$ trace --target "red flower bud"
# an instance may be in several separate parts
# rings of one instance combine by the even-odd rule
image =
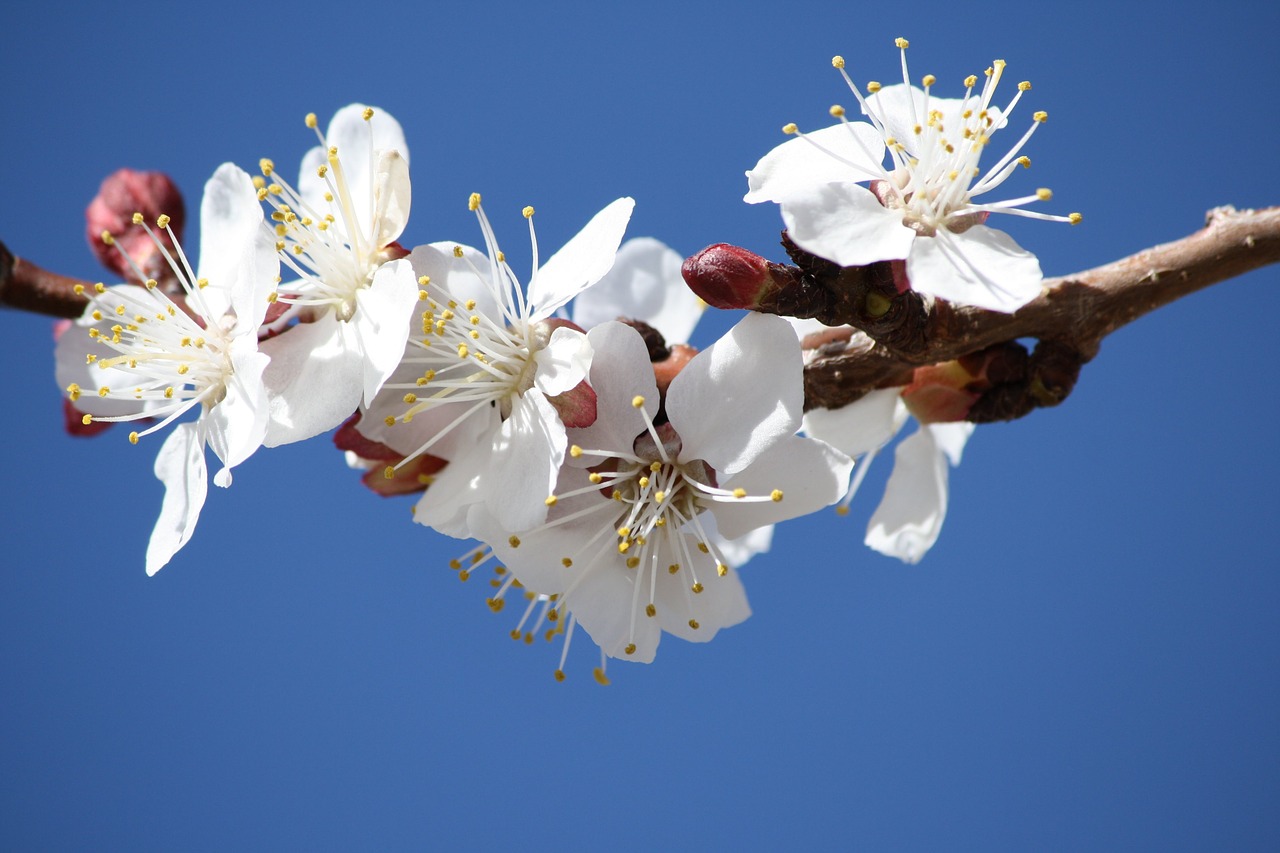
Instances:
[[[682,275],[689,287],[707,304],[717,308],[734,309],[739,308],[752,309],[759,303],[762,297],[776,289],[770,262],[754,253],[733,245],[721,243],[710,246],[685,260],[682,266]]]
[[[159,172],[144,172],[121,168],[104,180],[97,195],[86,209],[86,235],[91,249],[102,264],[128,282],[143,284],[149,277],[164,285],[169,283],[172,273],[159,248],[142,227],[133,223],[133,215],[139,212],[160,241],[172,252],[173,246],[169,235],[155,226],[156,218],[163,214],[170,218],[169,228],[180,240],[185,217],[185,207],[181,193],[167,175]],[[131,258],[143,275],[139,276],[122,255],[122,251]],[[114,239],[115,246],[105,244],[101,235],[108,231]]]

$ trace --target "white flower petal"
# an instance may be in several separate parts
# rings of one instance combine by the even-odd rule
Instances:
[[[546,318],[605,275],[613,265],[615,256],[634,207],[633,199],[625,197],[614,201],[594,216],[583,229],[542,265],[528,285],[528,301],[538,319]]]
[[[267,308],[266,296],[274,285],[278,262],[272,249],[264,242],[263,211],[249,175],[234,164],[226,163],[219,167],[205,185],[201,206],[201,246],[198,276],[209,281],[209,287],[202,289],[193,304],[207,308],[206,319],[218,321],[234,303],[238,311],[247,311],[259,321]]]
[[[814,185],[865,181],[883,177],[884,141],[874,127],[861,121],[827,127],[784,142],[765,155],[747,175],[750,190],[743,199],[749,203],[789,200],[800,194],[808,193]]]
[[[562,326],[554,329],[547,346],[536,353],[534,357],[536,365],[535,384],[546,396],[555,396],[572,389],[585,379],[592,360],[593,349],[586,334],[574,329]]]
[[[554,490],[558,471],[565,455],[566,436],[564,427],[554,409],[541,392],[534,388],[525,392],[514,405],[510,415],[502,424],[492,444],[489,470],[486,474],[485,505],[502,528],[512,533],[519,533],[536,527],[545,520],[548,508],[545,502]]]
[[[884,207],[869,190],[855,184],[826,184],[811,187],[809,192],[795,195],[780,202],[781,213],[789,234],[796,244],[807,251],[843,266],[866,265],[877,261],[907,258],[916,232],[903,225],[902,211]]]
[[[1013,239],[1003,232],[984,225],[976,225],[958,235],[940,230],[935,238],[917,238],[907,260],[907,275],[913,290],[962,304],[1011,313],[1037,297],[1041,293],[1043,276],[1036,256],[1019,247]]]
[[[886,486],[884,495],[869,523],[865,544],[879,552],[911,564],[918,563],[937,540],[946,514],[948,498],[948,463],[929,429],[921,429],[902,441],[896,448],[894,469]]]
[[[745,591],[737,572],[731,568],[723,577],[714,571],[706,579],[699,578],[704,587],[701,593],[692,593],[688,586],[689,575],[683,571],[674,575],[659,571],[655,594],[656,618],[662,630],[692,642],[708,642],[722,629],[744,622],[751,614]],[[698,628],[691,627],[690,620],[697,622]],[[697,548],[692,542],[690,548]]]
[[[646,415],[650,420],[658,414],[659,396],[652,367],[644,341],[637,331],[619,322],[612,321],[593,327],[588,334],[594,353],[589,382],[597,390],[597,418],[591,426],[570,431],[571,441],[582,447],[626,452],[631,450],[635,438],[646,430]],[[643,412],[632,404],[637,395],[644,399]],[[584,463],[600,461],[588,454],[581,457]]]
[[[407,157],[397,150],[380,152],[373,181],[375,208],[372,232],[375,246],[388,246],[401,235],[408,220],[411,201],[411,187]]]
[[[362,289],[356,293],[357,310],[351,321],[358,351],[363,354],[363,398],[367,405],[372,400],[398,365],[404,353],[405,345],[419,300],[417,277],[411,262],[403,259],[384,264],[376,273],[370,287]]]
[[[155,461],[154,473],[166,486],[161,510],[148,545],[146,557],[146,571],[149,576],[156,574],[191,538],[207,495],[207,471],[204,455],[204,440],[196,423],[183,423],[175,427],[162,446]]]
[[[567,603],[578,623],[608,656],[634,662],[648,663],[653,661],[661,636],[661,628],[658,619],[645,616],[644,605],[648,603],[646,588],[635,596],[633,575],[610,566],[607,570],[590,571],[569,596]],[[626,647],[633,642],[636,647],[632,654],[626,654]],[[632,601],[636,601],[634,618]]]
[[[703,459],[725,477],[743,469],[781,438],[794,434],[800,425],[803,400],[802,363],[798,339],[785,321],[774,315],[749,314],[711,347],[695,356],[673,380],[667,392],[666,409],[671,423],[682,441],[681,460]]]
[[[899,431],[906,416],[906,410],[900,403],[901,389],[889,388],[873,390],[854,402],[837,409],[814,408],[804,414],[803,427],[806,434],[829,443],[849,456],[857,456],[877,449],[889,441]]]
[[[573,322],[586,329],[619,318],[639,320],[657,329],[669,344],[687,342],[704,309],[704,303],[686,286],[681,273],[682,257],[659,240],[645,237],[627,240],[619,249],[614,265],[605,276],[578,296],[573,305]]]
[[[969,438],[976,428],[976,424],[965,422],[927,424],[924,428],[930,431],[935,442],[948,459],[952,466],[960,465],[963,450]]]
[[[356,212],[362,231],[373,234],[371,204],[373,197],[373,173],[377,151],[397,150],[407,163],[410,154],[400,124],[388,113],[376,107],[369,122],[362,117],[367,105],[357,103],[346,106],[336,112],[326,131],[326,140],[330,146],[337,147],[344,175],[352,196],[360,206]],[[316,211],[328,210],[328,204],[323,197],[328,188],[325,180],[317,176],[316,168],[328,162],[326,149],[315,147],[304,156],[298,187],[304,198]]]
[[[266,435],[269,418],[269,400],[262,376],[269,359],[267,355],[258,351],[251,341],[240,339],[234,343],[232,353],[234,372],[229,380],[225,396],[204,415],[208,420],[208,441],[211,448],[223,463],[223,467],[215,476],[215,483],[223,488],[231,484],[230,469],[244,462],[261,446]]]
[[[269,447],[295,442],[320,434],[341,424],[359,406],[363,385],[363,356],[345,334],[349,324],[339,321],[330,313],[315,322],[298,324],[283,334],[262,342],[260,349],[271,357],[263,378],[271,394],[271,420],[264,444]]]
[[[748,497],[769,496],[775,489],[782,492],[781,500],[754,501],[729,499],[707,502],[721,535],[733,540],[755,529],[814,512],[839,500],[848,486],[852,463],[848,457],[824,442],[796,436],[786,436],[779,440],[742,472],[720,484],[724,489],[742,488]]]

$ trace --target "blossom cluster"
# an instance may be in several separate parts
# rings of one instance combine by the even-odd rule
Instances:
[[[770,545],[773,524],[834,505],[846,511],[872,460],[914,413],[921,429],[897,445],[894,470],[867,532],[867,545],[908,562],[918,561],[937,538],[946,509],[947,477],[973,428],[955,406],[937,406],[937,390],[962,388],[973,377],[958,368],[920,371],[911,385],[880,389],[839,410],[804,409],[805,323],[752,312],[701,353],[686,344],[705,305],[681,280],[681,255],[653,238],[624,239],[635,202],[618,198],[544,261],[538,248],[533,207],[525,207],[533,263],[524,279],[509,265],[478,193],[469,197],[482,245],[442,240],[410,247],[400,244],[410,212],[409,150],[402,128],[386,111],[355,103],[338,111],[323,133],[314,114],[305,119],[319,143],[306,153],[295,185],[264,158],[253,175],[228,162],[204,186],[199,261],[193,267],[169,216],[135,214],[99,236],[127,283],[83,288],[90,305],[79,322],[58,339],[56,373],[83,427],[129,421],[134,445],[168,429],[153,467],[166,492],[146,554],[147,574],[158,572],[192,537],[208,493],[207,450],[219,460],[213,483],[224,487],[255,452],[329,433],[374,492],[414,496],[414,522],[479,544],[451,563],[464,579],[484,567],[493,570],[488,607],[523,606],[510,631],[515,639],[562,638],[559,679],[578,625],[600,649],[599,681],[609,659],[651,662],[663,633],[702,642],[751,614],[737,568]],[[1043,118],[984,173],[978,159],[1030,84],[1002,108],[992,102],[1005,65],[993,64],[980,91],[971,77],[957,101],[933,97],[931,75],[918,89],[907,80],[904,41],[903,84],[860,91],[845,74],[866,121],[830,109],[838,124],[786,141],[749,170],[747,202],[776,201],[795,244],[845,267],[889,260],[904,262],[903,285],[929,296],[1010,312],[1039,294],[1040,271],[1035,257],[984,223],[992,211],[1076,222],[1024,210],[1049,191],[1001,203],[974,202],[1030,161],[1018,154]]]

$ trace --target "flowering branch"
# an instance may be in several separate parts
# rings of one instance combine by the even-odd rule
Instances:
[[[1203,230],[1091,270],[1044,281],[1041,294],[1012,315],[924,297],[910,289],[898,292],[899,271],[889,261],[862,267],[841,267],[815,257],[783,239],[795,266],[769,263],[733,246],[712,246],[685,262],[685,279],[711,304],[817,319],[829,325],[847,327],[809,336],[804,345],[816,354],[805,368],[806,408],[838,408],[877,388],[909,384],[914,369],[978,354],[998,354],[999,371],[966,418],[974,423],[1013,419],[1061,401],[1070,392],[1081,365],[1095,357],[1104,336],[1151,311],[1198,290],[1280,260],[1280,207],[1240,211],[1224,206],[1208,212]],[[1032,337],[1040,343],[1029,355],[1015,341]]]

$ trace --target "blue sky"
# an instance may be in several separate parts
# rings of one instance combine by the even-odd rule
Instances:
[[[860,537],[889,466],[875,469],[848,519],[824,513],[780,527],[772,550],[742,572],[756,614],[704,646],[667,639],[654,666],[611,666],[612,686],[595,685],[586,642],[575,643],[566,683],[553,681],[557,650],[511,643],[509,613],[494,615],[444,564],[466,547],[408,523],[408,504],[365,493],[325,439],[260,453],[237,470],[234,487],[211,494],[193,542],[156,578],[145,577],[142,557],[162,492],[150,469],[156,444],[130,447],[120,432],[85,441],[63,435],[48,321],[0,313],[6,379],[0,480],[10,492],[0,520],[0,843],[11,849],[668,849],[1274,849],[1280,839],[1280,598],[1275,391],[1280,273],[1271,268],[1192,296],[1113,335],[1061,408],[977,431],[952,479],[951,510],[940,542],[919,567],[904,566],[863,549]],[[855,79],[895,79],[894,36],[909,37],[913,72],[955,81],[1000,57],[1034,86],[1027,105],[1051,114],[1031,144],[1035,185],[1054,188],[1054,208],[1084,212],[1079,228],[1017,221],[1008,228],[1051,275],[1082,269],[1194,231],[1212,206],[1280,203],[1272,154],[1280,124],[1269,102],[1280,13],[1257,4],[913,4],[907,12],[869,3],[484,5],[447,9],[243,4],[10,11],[0,72],[8,113],[0,140],[0,237],[18,254],[72,276],[104,277],[84,244],[82,210],[105,175],[121,165],[169,171],[197,210],[200,186],[220,163],[272,157],[288,174],[312,140],[301,117],[364,100],[400,119],[411,147],[414,200],[406,243],[480,240],[466,197],[476,190],[519,269],[525,204],[537,206],[540,242],[554,249],[614,197],[637,197],[630,234],[660,237],[685,255],[724,240],[780,259],[776,207],[743,205],[744,171],[781,139],[781,124],[824,125],[829,104],[850,100],[828,60],[844,54]],[[709,315],[694,342],[706,346],[736,318]]]

